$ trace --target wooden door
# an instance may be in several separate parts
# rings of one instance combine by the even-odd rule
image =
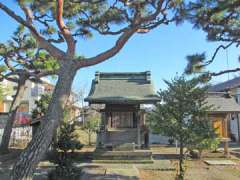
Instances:
[[[133,126],[133,113],[131,112],[112,112],[112,116],[111,121],[112,122],[110,127],[117,128],[132,128]]]
[[[223,129],[224,131],[223,126],[223,118],[221,117],[214,117],[213,124],[213,128],[214,128],[216,132],[219,137],[224,137]]]

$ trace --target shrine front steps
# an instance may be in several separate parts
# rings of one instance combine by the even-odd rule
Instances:
[[[92,162],[97,163],[153,163],[152,156],[152,152],[148,150],[137,150],[133,151],[98,151],[94,152],[93,158]]]

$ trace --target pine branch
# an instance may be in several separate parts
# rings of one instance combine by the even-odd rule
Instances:
[[[239,72],[240,70],[240,68],[237,68],[233,69],[225,70],[217,72],[213,72],[209,73],[211,77],[212,76],[217,76],[222,75],[228,73]]]
[[[77,64],[77,67],[80,68],[94,65],[102,62],[105,61],[110,58],[117,54],[123,47],[130,38],[137,30],[139,28],[135,27],[131,29],[128,29],[128,31],[125,31],[118,39],[113,47],[106,51],[96,56],[91,58],[87,58],[83,60],[80,58],[78,58],[75,60]]]
[[[145,17],[141,17],[140,9],[139,5],[136,5],[135,9],[135,13],[131,22],[127,27],[123,28],[118,31],[113,31],[115,32],[108,30],[104,31],[98,30],[98,27],[93,27],[95,26],[91,27],[101,34],[109,34],[114,35],[121,34],[121,35],[116,42],[114,46],[106,51],[101,53],[94,57],[82,60],[82,58],[77,58],[76,60],[79,68],[94,65],[102,62],[112,57],[116,54],[122,49],[125,44],[131,37],[135,32],[141,33],[145,33],[154,28],[162,24],[167,24],[168,22],[165,13],[171,1],[167,1],[161,0],[158,2],[154,12],[151,14]],[[155,21],[155,19],[161,14],[163,15],[162,19]],[[150,23],[149,28],[147,30],[147,26],[143,26],[144,23]],[[175,21],[172,19],[168,21],[170,22]],[[156,22],[151,22],[154,21]]]
[[[28,22],[31,16],[32,15],[27,14],[29,13],[29,11],[24,11],[26,14],[28,21],[24,20],[22,17],[18,15],[13,11],[2,3],[0,1],[0,9],[1,9],[7,14],[19,23],[24,26],[28,28],[35,38],[36,40],[42,48],[46,49],[52,56],[59,60],[61,60],[64,56],[65,58],[65,53],[50,43],[40,35],[34,27]],[[23,6],[22,4],[21,6]]]
[[[219,45],[214,52],[212,58],[205,63],[204,66],[206,66],[212,63],[215,59],[218,53],[221,49],[225,49],[224,50],[230,47],[234,42],[231,42],[225,46],[223,45]]]
[[[67,43],[68,48],[67,51],[67,56],[71,57],[72,58],[75,54],[75,41],[69,29],[65,24],[63,20],[63,10],[64,0],[58,0],[57,3],[57,19],[56,17],[57,24],[59,28]]]

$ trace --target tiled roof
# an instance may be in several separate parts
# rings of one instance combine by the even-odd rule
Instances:
[[[85,100],[91,103],[152,103],[158,101],[159,99],[155,93],[151,79],[150,70],[145,72],[129,73],[108,73],[96,72],[95,76],[95,80],[93,80],[91,89],[89,95]]]
[[[220,83],[217,84],[210,87],[209,89],[210,93],[211,91],[214,92],[224,91],[235,88],[240,87],[240,77],[236,77],[236,78]]]
[[[222,93],[208,93],[207,104],[207,105],[212,106],[213,106],[213,110],[210,111],[218,113],[236,112],[240,112],[240,106],[233,97],[226,97],[226,94]]]

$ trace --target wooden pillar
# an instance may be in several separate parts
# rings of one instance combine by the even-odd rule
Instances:
[[[144,128],[144,142],[145,148],[149,148],[149,130],[147,126],[146,125],[146,116],[145,112],[146,111],[142,112],[142,125]]]
[[[141,147],[141,133],[140,118],[140,112],[138,109],[137,116],[137,145],[140,150]]]
[[[101,125],[103,130],[106,131],[108,125],[107,122],[107,117],[108,119],[107,114],[106,112],[102,112],[101,115]]]
[[[223,140],[224,144],[224,155],[227,157],[229,157],[229,144],[228,129],[228,122],[230,117],[229,114],[227,114],[224,119],[224,123],[223,121],[224,127],[224,142]]]

